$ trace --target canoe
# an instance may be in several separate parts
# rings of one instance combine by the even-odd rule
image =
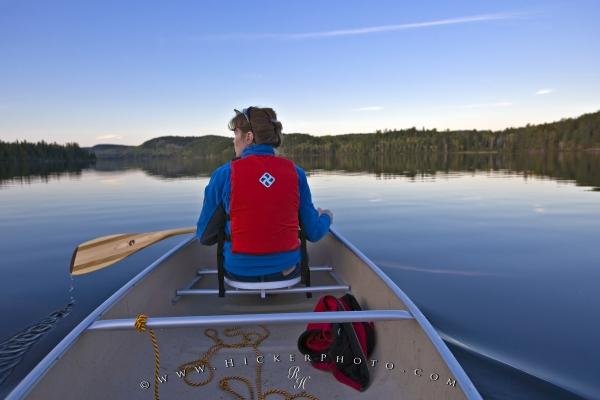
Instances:
[[[188,238],[143,270],[90,314],[41,361],[9,395],[7,399],[150,399],[159,396],[165,399],[205,398],[210,399],[260,399],[264,398],[307,399],[482,399],[470,379],[429,322],[404,292],[371,261],[333,229],[324,239],[308,246],[311,269],[312,299],[306,296],[301,286],[296,292],[273,290],[264,298],[256,294],[238,295],[240,291],[228,290],[226,297],[217,297],[217,277],[214,270],[216,246],[203,246],[193,238]],[[376,335],[374,352],[367,358],[354,361],[367,363],[371,384],[362,392],[338,382],[330,372],[316,369],[298,350],[297,339],[310,321],[374,321]],[[312,312],[320,295],[329,294],[339,297],[348,289],[356,298],[364,311],[328,312]],[[146,331],[136,330],[134,326],[139,314],[147,314]]]

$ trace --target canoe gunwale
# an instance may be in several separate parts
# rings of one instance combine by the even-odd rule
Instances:
[[[482,400],[481,396],[466,373],[431,324],[420,310],[404,292],[376,265],[357,248],[340,234],[332,227],[329,232],[343,244],[363,262],[392,290],[394,294],[400,298],[414,318],[423,330],[446,364],[463,390],[466,397],[471,400]]]
[[[4,400],[15,400],[24,398],[43,377],[47,372],[91,325],[95,322],[108,310],[124,296],[140,281],[155,269],[159,265],[178,251],[193,241],[196,237],[192,237],[184,240],[163,255],[135,276],[101,304],[83,320],[52,349],[8,395]]]

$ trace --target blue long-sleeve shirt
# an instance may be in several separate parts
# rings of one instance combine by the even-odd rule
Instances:
[[[205,190],[203,206],[197,225],[196,235],[203,244],[210,245],[217,243],[218,230],[225,224],[225,234],[230,235],[230,224],[225,219],[225,214],[229,215],[231,188],[231,163],[229,162],[215,169]],[[232,253],[231,248],[231,242],[227,241],[224,244],[224,263],[227,270],[237,275],[256,276],[280,272],[298,263],[300,259],[300,250],[262,255],[252,255]],[[325,214],[320,215],[313,205],[310,191],[305,173],[300,167],[296,166],[298,178],[300,201],[299,216],[306,235],[307,239],[314,242],[319,240],[328,232],[331,222],[329,215]],[[274,148],[270,145],[254,145],[245,148],[241,158],[253,155],[274,155]]]

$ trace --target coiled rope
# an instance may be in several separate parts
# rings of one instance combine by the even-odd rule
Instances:
[[[183,379],[186,384],[196,387],[204,386],[211,382],[214,376],[214,370],[210,362],[211,358],[220,350],[224,348],[231,349],[238,348],[252,348],[257,358],[263,356],[258,347],[270,336],[269,330],[265,326],[259,325],[263,332],[259,332],[245,331],[238,327],[226,328],[223,333],[225,337],[233,337],[240,336],[241,340],[236,343],[227,343],[219,337],[217,330],[209,328],[204,331],[205,336],[209,337],[215,343],[198,359],[184,364],[179,367],[179,371],[184,370]],[[247,400],[245,397],[237,392],[230,386],[230,382],[235,381],[241,382],[246,385],[249,395],[248,400],[265,400],[268,396],[275,395],[280,395],[286,400],[302,399],[319,400],[317,397],[305,391],[295,394],[290,393],[284,390],[274,388],[263,392],[262,387],[262,363],[257,363],[256,367],[255,388],[248,378],[240,376],[230,376],[221,378],[219,382],[219,386],[222,390],[231,394],[238,400]],[[198,382],[192,382],[188,377],[187,372],[196,368],[201,368],[205,371],[208,371],[208,376],[205,380]]]

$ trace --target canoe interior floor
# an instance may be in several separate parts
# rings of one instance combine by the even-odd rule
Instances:
[[[242,343],[242,335],[227,337],[225,333],[227,328],[217,327],[212,331],[204,327],[191,328],[172,328],[155,330],[160,350],[161,375],[168,375],[167,382],[160,384],[161,397],[178,399],[193,398],[230,399],[235,397],[219,388],[219,381],[226,376],[245,377],[252,386],[254,397],[250,396],[248,387],[240,381],[231,380],[230,387],[246,399],[257,398],[257,352],[250,344],[240,348],[219,347],[210,360],[214,375],[206,385],[190,386],[177,374],[185,363],[195,363],[217,343],[206,335],[216,333],[225,344]],[[304,376],[304,390],[313,397],[298,398],[337,399],[389,397],[390,392],[397,391],[396,371],[389,372],[382,365],[370,369],[374,381],[366,392],[362,393],[336,381],[332,374],[313,368],[297,348],[297,339],[306,328],[305,324],[278,324],[265,327],[269,334],[257,348],[264,362],[260,366],[262,394],[271,389],[279,389],[293,395],[301,392],[302,388],[295,388],[296,378],[288,378],[288,374],[294,375],[295,367],[299,367],[294,377],[299,378],[299,384]],[[163,301],[144,302],[145,306],[154,308],[146,313],[152,317],[195,315],[215,315],[312,311],[319,297],[327,293],[315,293],[311,299],[302,293],[269,295],[265,300],[258,295],[229,295],[221,299],[217,295],[185,296],[175,303]],[[113,349],[111,353],[119,359],[114,361],[115,368],[126,371],[119,380],[111,379],[112,393],[122,393],[128,398],[150,398],[153,389],[154,359],[151,342],[147,333],[141,334],[134,331],[122,331],[104,332],[96,331],[85,338],[95,337],[94,343],[119,343],[120,350]],[[103,318],[133,318],[138,311],[134,295],[128,297]],[[209,378],[209,366],[195,365],[200,369],[191,368],[186,374],[191,382],[203,382]],[[315,272],[312,276],[312,285],[331,285],[337,283],[327,274]],[[258,335],[267,335],[266,331],[258,325],[241,327],[241,332],[248,333],[251,340],[257,340]],[[216,275],[209,275],[196,284],[193,288],[216,288]],[[139,384],[142,379],[150,383],[150,388],[142,389]],[[344,293],[328,293],[340,297]],[[270,398],[285,398],[273,394]]]
[[[241,377],[248,381],[254,394],[252,397],[247,385],[238,380],[230,380],[230,387],[246,399],[258,398],[257,372],[260,372],[261,390],[263,394],[272,389],[278,389],[292,395],[302,392],[302,388],[294,387],[304,379],[304,389],[311,397],[298,397],[302,399],[347,399],[358,398],[365,399],[390,398],[390,394],[398,392],[397,371],[387,371],[382,365],[369,369],[372,379],[370,387],[362,393],[336,381],[331,373],[314,369],[297,348],[297,339],[306,325],[294,325],[246,326],[231,332],[234,336],[226,336],[226,328],[207,329],[197,328],[160,329],[155,331],[160,351],[160,376],[167,376],[167,381],[159,385],[161,398],[172,399],[204,398],[211,399],[231,399],[236,397],[219,388],[219,382],[225,377]],[[121,350],[112,354],[116,357],[111,365],[109,385],[104,385],[111,393],[103,391],[98,383],[105,379],[107,371],[98,374],[99,382],[89,381],[90,386],[100,389],[87,398],[105,399],[108,395],[131,399],[148,399],[153,395],[154,357],[149,334],[132,331],[98,332],[92,333],[96,341],[118,343]],[[190,386],[176,373],[184,369],[185,364],[190,365],[185,376],[193,383],[208,382],[201,386]],[[209,358],[209,364],[196,364],[210,353],[211,347],[213,351]],[[240,348],[230,348],[217,345],[219,339],[226,345],[239,344]],[[139,386],[142,381],[149,382],[149,388],[144,389]],[[248,335],[249,343],[243,344],[243,333]],[[261,337],[265,337],[255,349],[253,345]],[[85,367],[94,372],[93,364]],[[105,365],[103,361],[98,360],[98,366]],[[272,395],[276,399],[285,397]]]

